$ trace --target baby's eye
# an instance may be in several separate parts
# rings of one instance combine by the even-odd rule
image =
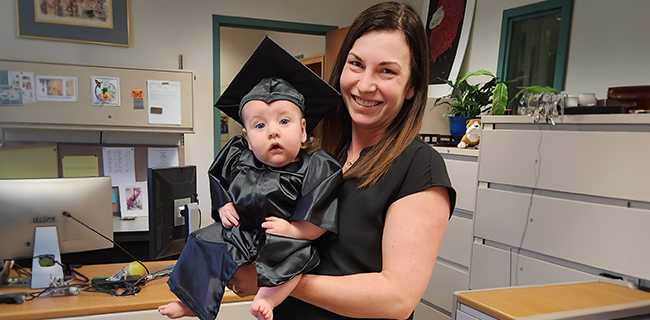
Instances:
[[[289,123],[289,119],[282,119],[281,121],[280,119],[280,124],[285,125]]]
[[[258,123],[253,126],[257,129],[261,129],[265,128],[265,124],[263,123]]]

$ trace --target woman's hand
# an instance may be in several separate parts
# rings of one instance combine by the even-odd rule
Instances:
[[[228,229],[232,228],[234,226],[239,226],[239,217],[234,205],[231,201],[217,209],[223,226]]]
[[[257,274],[256,269],[254,264],[245,264],[240,267],[232,277],[229,282],[227,286],[230,289],[237,295],[240,297],[244,297],[254,295],[256,294],[259,288],[257,286]]]

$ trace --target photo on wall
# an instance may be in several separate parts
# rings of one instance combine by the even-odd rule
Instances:
[[[449,88],[440,78],[455,82],[461,67],[471,29],[476,0],[431,0],[425,2],[425,7],[423,11],[427,13],[425,24],[429,45],[430,54],[429,69],[429,97],[438,97],[448,93]]]
[[[113,28],[112,0],[35,0],[35,22],[41,22],[85,26],[89,26],[103,28]]]
[[[75,77],[40,76],[36,76],[36,97],[38,101],[65,101],[72,102],[77,101],[77,78]]]

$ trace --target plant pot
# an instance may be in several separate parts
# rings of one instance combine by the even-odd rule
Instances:
[[[462,136],[465,134],[467,121],[475,117],[449,117],[450,131],[450,135],[455,136]]]

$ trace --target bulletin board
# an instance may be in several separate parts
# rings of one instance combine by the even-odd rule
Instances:
[[[194,128],[193,109],[193,93],[194,75],[192,71],[184,70],[167,70],[106,66],[99,66],[5,60],[0,60],[0,101],[0,127],[47,128],[156,132],[193,133]],[[34,75],[31,84],[36,98],[32,101],[26,99],[20,103],[3,101],[9,94],[5,89],[12,84],[5,71],[20,72]],[[48,79],[62,79],[64,83],[77,79],[73,95],[64,88],[64,93],[59,97],[65,100],[39,100],[39,94],[44,99],[59,98],[55,92],[50,97],[45,84]],[[108,85],[113,96],[112,101],[97,101],[100,92],[96,79],[102,80],[102,88]],[[139,94],[142,98],[133,98]]]

